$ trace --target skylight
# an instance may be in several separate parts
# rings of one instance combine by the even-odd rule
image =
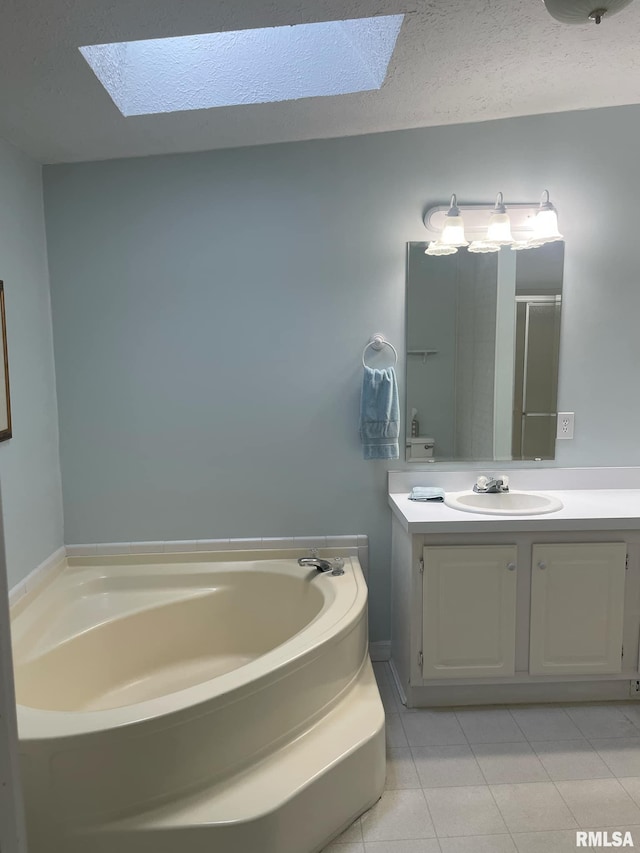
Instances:
[[[393,15],[288,26],[85,46],[78,48],[122,114],[129,116],[337,95],[378,89],[382,86],[404,15]]]

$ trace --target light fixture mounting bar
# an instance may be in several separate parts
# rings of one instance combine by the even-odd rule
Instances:
[[[468,239],[485,239],[490,217],[495,211],[495,203],[466,204],[458,204],[457,206],[464,220],[465,233]],[[539,202],[524,203],[508,204],[507,208],[511,225],[511,231],[515,237],[525,239],[533,233],[535,218],[540,208]],[[424,216],[424,223],[431,240],[438,240],[445,222],[445,218],[450,205],[438,205],[428,209]]]

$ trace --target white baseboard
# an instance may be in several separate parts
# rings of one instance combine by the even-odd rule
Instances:
[[[49,575],[54,570],[66,559],[66,549],[63,545],[55,551],[21,581],[13,587],[9,592],[9,603],[11,607],[25,595],[33,590],[41,584]]]
[[[468,706],[587,702],[623,701],[628,702],[639,701],[635,692],[631,692],[629,679],[576,682],[537,683],[436,686],[432,687],[418,686],[409,688],[406,703],[408,708],[423,708]],[[396,676],[396,685],[401,688]]]
[[[390,641],[369,642],[369,654],[372,662],[381,662],[388,661],[390,658],[391,645]]]
[[[390,660],[390,669],[394,685],[399,695],[402,705],[407,706],[407,699],[405,690],[393,660]]]

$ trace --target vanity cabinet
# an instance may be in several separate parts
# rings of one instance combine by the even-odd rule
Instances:
[[[515,676],[517,588],[517,545],[424,546],[421,568],[422,582],[422,676],[424,680]],[[592,675],[620,673],[622,668],[622,641],[624,609],[626,542],[589,543],[535,543],[529,548],[531,573],[530,606],[528,632],[529,658],[528,673],[533,676]]]
[[[552,529],[548,521],[528,522],[492,520],[488,531],[472,519],[451,531],[419,522],[418,531],[407,530],[403,518],[394,513],[392,524],[391,664],[399,689],[409,707],[527,702],[627,700],[638,697],[640,624],[640,529],[609,528]],[[437,513],[437,509],[415,509],[416,513]]]
[[[423,678],[467,678],[514,675],[515,670],[516,582],[516,547],[512,545],[453,546],[451,547],[425,547],[423,551],[422,666]]]
[[[624,612],[625,570],[627,547],[625,542],[599,543],[534,544],[532,548],[529,671],[531,675],[619,674],[622,669],[622,643]]]

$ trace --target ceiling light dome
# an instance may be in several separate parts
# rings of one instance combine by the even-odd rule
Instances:
[[[614,15],[625,7],[630,4],[631,0],[542,0],[548,11],[558,21],[570,24],[580,24],[587,23],[591,20],[599,24],[603,17]]]

